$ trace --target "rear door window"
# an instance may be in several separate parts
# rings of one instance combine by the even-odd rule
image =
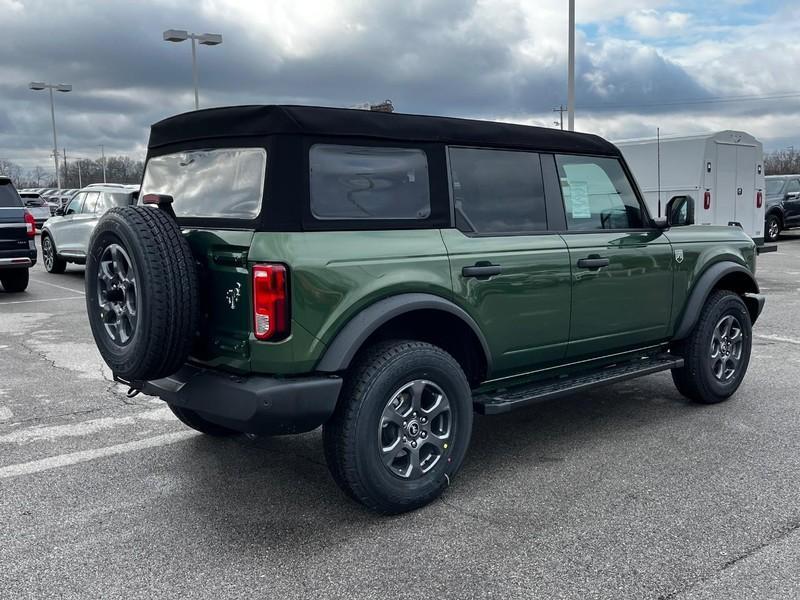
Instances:
[[[644,217],[641,206],[627,177],[619,161],[615,158],[565,155],[558,155],[556,159],[566,214],[568,230],[636,229],[644,227]]]
[[[153,157],[148,160],[141,189],[141,196],[148,194],[165,194],[173,197],[173,208],[178,217],[196,217],[242,219],[254,219],[260,212],[264,187],[267,155],[263,148],[222,148],[194,150]]]
[[[315,218],[323,220],[382,220],[386,219],[425,220],[431,215],[430,192],[427,156],[422,149],[322,144],[317,144],[311,147],[309,156],[311,211]]]
[[[534,153],[486,149],[451,147],[449,151],[451,185],[456,214],[456,224],[460,230],[481,234],[496,235],[542,231],[547,229],[545,202],[539,154]]]
[[[786,187],[786,192],[787,194],[800,192],[800,181],[796,180],[789,180]]]
[[[22,206],[22,203],[13,185],[9,183],[0,184],[0,208],[10,208],[12,207],[17,208]]]
[[[100,194],[100,192],[88,192],[86,195],[86,199],[81,212],[86,214],[90,214],[94,213],[97,205]]]

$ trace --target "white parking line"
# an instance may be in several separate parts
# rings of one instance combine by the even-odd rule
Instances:
[[[18,301],[4,302],[0,302],[0,306],[7,305],[28,303],[45,302],[60,301],[67,300],[80,299],[84,300],[85,296],[70,296],[72,297],[55,298],[51,298],[30,300]]]
[[[64,286],[59,285],[33,278],[31,278],[30,281],[40,284],[45,285],[75,293],[85,294],[83,293],[85,292]]]
[[[774,335],[767,335],[757,334],[755,337],[766,340],[773,341],[782,342],[791,344],[800,345],[800,340]]]
[[[197,436],[196,432],[186,431],[180,431],[126,443],[89,450],[54,456],[43,459],[8,466],[0,468],[0,479],[36,473],[72,465],[93,460],[145,449],[163,446],[182,441]]]

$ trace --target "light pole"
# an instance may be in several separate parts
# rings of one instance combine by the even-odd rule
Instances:
[[[198,77],[196,51],[196,41],[203,45],[214,46],[222,43],[222,35],[207,33],[199,34],[191,33],[185,30],[179,30],[171,29],[163,32],[163,37],[164,41],[175,42],[181,42],[190,39],[192,50],[192,69],[194,86],[195,106],[195,110],[199,109]]]
[[[569,0],[569,38],[568,61],[568,131],[574,131],[575,105],[575,0]]]
[[[102,165],[103,179],[103,183],[107,183],[106,178],[106,163],[104,151],[104,145],[99,145],[99,146],[101,150],[101,159]]]
[[[58,162],[57,139],[54,106],[54,99],[53,90],[66,93],[72,91],[72,85],[66,84],[51,84],[43,82],[32,82],[28,85],[31,90],[40,91],[45,89],[49,90],[50,97],[51,115],[53,134],[53,138],[54,148],[53,152],[55,169],[58,189],[61,190],[61,180]]]

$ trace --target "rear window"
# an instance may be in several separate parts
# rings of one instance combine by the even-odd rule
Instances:
[[[310,183],[311,211],[315,218],[323,220],[406,219],[426,220],[431,214],[427,157],[420,149],[317,144],[310,149]]]
[[[14,187],[10,183],[0,184],[0,208],[17,207],[23,206],[22,205],[21,201]]]
[[[26,207],[42,207],[46,206],[46,202],[41,198],[39,194],[20,193],[20,196]]]
[[[260,211],[265,179],[266,151],[261,148],[227,148],[195,150],[149,158],[141,189],[141,196],[148,194],[166,194],[174,197],[173,207],[178,217],[193,217],[251,219],[257,216]]]

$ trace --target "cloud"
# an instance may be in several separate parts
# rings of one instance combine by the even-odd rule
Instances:
[[[27,90],[28,81],[40,79],[74,84],[73,92],[55,96],[59,143],[72,156],[96,156],[102,143],[108,153],[143,153],[150,123],[193,107],[190,44],[162,42],[162,30],[176,28],[223,33],[223,45],[198,48],[201,105],[284,102],[344,106],[391,98],[400,111],[553,124],[552,108],[566,102],[566,44],[567,18],[564,0],[342,0],[335,2],[319,0],[140,0],[134,3],[87,0],[80,3],[39,0],[0,0],[5,25],[0,47],[0,157],[30,166],[50,164],[51,138],[47,93]],[[754,13],[750,4],[727,0],[724,20],[717,19],[712,9],[684,0],[577,0],[578,40],[578,126],[586,130],[618,132],[623,122],[634,136],[662,122],[675,129],[715,125],[753,130],[756,135],[773,135],[780,116],[794,114],[794,102],[678,105],[681,99],[710,100],[717,96],[764,93],[793,87],[786,75],[800,69],[800,53],[793,24],[800,16],[792,6]],[[781,135],[800,132],[800,125],[786,125]],[[759,110],[771,114],[771,120],[756,118]]]
[[[682,12],[661,12],[651,9],[641,9],[628,14],[625,19],[628,27],[643,37],[657,38],[662,37],[668,37],[684,30],[690,22],[691,18],[689,14]]]

